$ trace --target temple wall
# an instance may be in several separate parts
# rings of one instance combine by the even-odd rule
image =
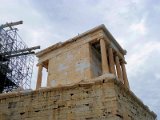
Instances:
[[[48,68],[47,87],[52,86],[52,87],[60,85],[73,84],[78,81],[83,80],[91,79],[93,75],[92,74],[91,68],[90,43],[88,42],[95,40],[100,37],[103,36],[103,31],[97,31],[93,33],[85,36],[85,37],[77,39],[76,41],[71,44],[65,45],[61,48],[60,49],[49,52],[45,55],[43,56],[39,59],[39,63],[48,60]]]
[[[52,88],[45,88],[34,91],[25,91],[18,93],[12,93],[4,94],[0,95],[0,120],[21,120],[19,119],[26,120],[107,120],[155,120],[154,115],[149,109],[140,102],[130,91],[125,90],[122,86],[117,83],[115,79],[98,78],[93,80],[90,82],[81,82],[71,86],[67,86]]]
[[[48,77],[48,82],[47,86],[53,86],[69,84],[73,84],[78,81],[83,80],[90,79],[91,77],[91,68],[89,52],[89,44],[87,43],[78,47],[71,49],[66,52],[62,53],[57,56],[54,57],[49,60]]]

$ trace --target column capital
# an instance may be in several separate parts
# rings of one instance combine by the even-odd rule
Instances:
[[[123,64],[126,64],[126,62],[124,62],[121,58],[120,62],[121,66]]]
[[[126,65],[127,63],[125,60],[124,56],[122,56],[119,52],[115,50],[115,54],[114,52],[115,56],[118,56],[120,60],[121,61],[125,63]]]
[[[38,67],[39,66],[43,66],[43,63],[37,63],[36,66]]]
[[[119,61],[119,57],[117,53],[115,53],[115,58],[118,58]]]
[[[97,39],[99,40],[104,39],[104,36],[102,36]]]
[[[102,38],[104,40],[106,45],[110,45],[111,42],[110,42],[106,36],[102,36],[98,38],[99,42]]]

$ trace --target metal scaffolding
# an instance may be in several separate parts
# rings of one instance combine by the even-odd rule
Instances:
[[[31,80],[33,67],[34,61],[34,50],[40,48],[40,46],[39,46],[28,48],[24,41],[21,38],[18,34],[17,32],[17,28],[13,28],[13,26],[24,23],[21,21],[12,23],[7,23],[5,24],[0,26],[0,93],[10,92],[11,91],[19,89],[20,90],[26,89],[30,89],[31,87]]]

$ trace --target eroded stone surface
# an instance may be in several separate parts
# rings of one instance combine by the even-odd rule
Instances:
[[[68,86],[57,87],[53,88],[45,88],[34,91],[30,91],[17,93],[12,93],[4,94],[0,95],[0,120],[18,120],[22,119],[27,120],[107,120],[155,120],[155,114],[149,111],[149,109],[140,101],[135,97],[133,93],[129,91],[120,83],[115,79],[113,75],[107,75],[88,81],[82,81],[76,84]]]

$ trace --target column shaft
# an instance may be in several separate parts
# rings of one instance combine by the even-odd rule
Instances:
[[[104,74],[105,73],[109,73],[108,61],[107,57],[106,46],[104,39],[100,39],[100,42],[101,54],[102,68],[102,73]]]
[[[122,76],[122,71],[121,71],[119,58],[117,55],[115,59],[116,63],[117,75],[119,79],[119,80],[123,82],[122,79],[123,79]]]
[[[109,47],[108,50],[109,56],[109,60],[110,72],[116,75],[115,68],[114,64],[116,64],[114,62],[113,51],[111,47]]]
[[[123,77],[124,83],[124,84],[127,88],[131,88],[129,86],[129,84],[126,72],[125,64],[123,63],[121,64]]]
[[[36,89],[40,88],[41,87],[42,79],[42,73],[43,67],[40,63],[40,65],[38,65],[38,73],[37,80]]]

